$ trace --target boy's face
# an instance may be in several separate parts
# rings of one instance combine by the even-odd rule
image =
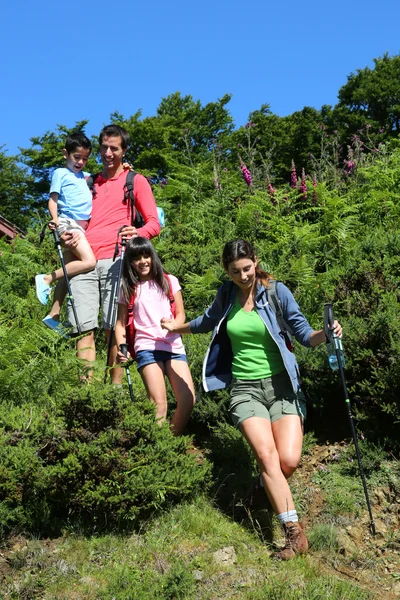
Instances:
[[[81,171],[86,165],[90,155],[90,149],[86,149],[82,147],[79,147],[72,151],[69,155],[66,149],[63,150],[63,154],[66,161],[66,165],[72,172],[77,173]]]

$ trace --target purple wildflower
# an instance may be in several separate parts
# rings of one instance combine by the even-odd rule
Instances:
[[[245,164],[242,160],[240,160],[240,164],[243,178],[246,183],[249,187],[251,187],[253,182],[252,183],[252,178],[251,174],[249,170]]]
[[[291,174],[291,182],[290,184],[293,189],[296,189],[297,187],[297,176],[295,164],[293,160],[292,159]]]

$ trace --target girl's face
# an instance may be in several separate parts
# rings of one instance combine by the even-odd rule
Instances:
[[[152,278],[152,261],[151,257],[141,256],[141,257],[134,259],[131,264],[137,275],[140,281],[146,281]]]
[[[255,285],[256,279],[256,267],[258,262],[256,257],[254,261],[249,258],[242,258],[229,263],[227,270],[226,271],[236,285],[243,290],[249,290]]]

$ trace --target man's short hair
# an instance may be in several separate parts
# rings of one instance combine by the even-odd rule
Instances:
[[[122,149],[126,150],[129,146],[130,142],[130,137],[128,131],[122,127],[115,124],[111,124],[104,127],[101,131],[99,135],[99,142],[101,146],[104,136],[111,137],[120,137],[122,141],[121,144]]]
[[[78,131],[70,133],[67,138],[65,142],[65,148],[68,154],[70,154],[78,148],[81,147],[87,149],[91,151],[92,147],[90,140],[87,137],[82,131]]]

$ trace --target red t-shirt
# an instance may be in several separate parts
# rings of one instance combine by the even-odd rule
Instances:
[[[91,218],[85,234],[97,260],[102,259],[113,258],[117,233],[122,226],[131,224],[131,210],[129,198],[124,205],[124,187],[126,180],[127,171],[123,169],[121,173],[110,179],[105,179],[100,173],[96,178],[94,186],[96,194],[93,200]],[[145,225],[137,230],[138,235],[150,239],[159,234],[160,228],[155,201],[149,184],[146,178],[140,174],[136,174],[134,180],[134,187],[135,207],[142,215],[145,221]]]

